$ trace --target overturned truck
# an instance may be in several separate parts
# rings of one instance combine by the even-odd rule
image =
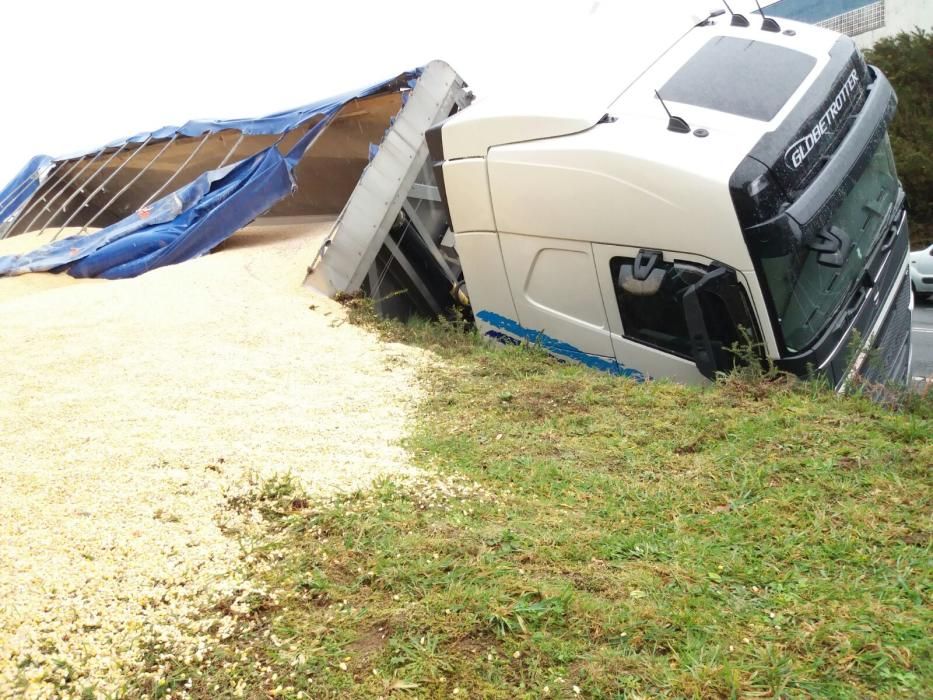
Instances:
[[[440,61],[360,91],[261,119],[194,123],[139,135],[74,158],[35,158],[0,195],[3,234],[54,237],[37,250],[0,259],[0,275],[53,270],[78,276],[127,277],[206,253],[251,221],[292,220],[331,212],[337,219],[308,268],[306,283],[329,295],[365,291],[385,315],[444,314],[454,303],[470,308],[480,333],[503,342],[536,342],[557,356],[621,375],[705,382],[734,367],[736,344],[749,343],[780,368],[802,376],[818,373],[840,388],[857,376],[874,383],[905,382],[909,375],[912,298],[907,272],[908,236],[904,193],[898,181],[886,132],[897,102],[885,75],[865,62],[851,40],[827,30],[758,16],[719,12],[622,25],[612,82],[593,81],[588,99],[519,107],[475,102],[460,76]]]

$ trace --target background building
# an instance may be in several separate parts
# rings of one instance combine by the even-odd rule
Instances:
[[[904,31],[910,31],[918,27],[929,30],[933,27],[933,0],[779,0],[765,6],[765,13],[816,24],[854,37],[861,48],[869,47],[880,39]]]

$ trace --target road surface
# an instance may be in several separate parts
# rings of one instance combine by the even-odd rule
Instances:
[[[930,301],[916,299],[913,315],[913,330],[912,334],[913,354],[913,360],[911,370],[912,377],[928,379],[933,378],[933,305]]]

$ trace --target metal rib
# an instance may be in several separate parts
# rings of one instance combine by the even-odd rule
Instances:
[[[61,172],[55,172],[45,184],[47,188],[46,192],[40,197],[41,187],[34,193],[32,198],[25,210],[17,216],[17,220],[13,224],[7,232],[8,235],[13,232],[24,219],[35,207],[39,202],[44,200],[64,178],[82,162],[83,156],[74,161],[69,168],[61,167]],[[53,182],[57,177],[57,181]]]
[[[0,210],[2,210],[8,203],[13,201],[27,186],[40,177],[40,173],[36,172],[26,180],[21,183],[5,198],[0,203]]]
[[[230,150],[223,159],[216,169],[224,167],[233,154],[241,144],[245,137],[245,133],[241,132],[239,137]]]
[[[54,218],[65,210],[69,203],[83,191],[93,180],[99,174],[125,149],[127,144],[124,144],[116,151],[91,175],[86,179],[82,185],[77,188],[55,212],[50,215],[41,228],[39,235],[43,233]],[[59,194],[63,193],[71,183],[69,183]],[[55,201],[53,200],[49,202],[49,206]],[[82,174],[78,173],[75,180]]]
[[[55,196],[46,203],[44,207],[38,211],[26,227],[24,232],[32,231],[32,226],[39,217],[44,211],[48,211],[51,206],[68,188],[72,186],[89,167],[104,153],[105,149],[101,149],[93,159],[89,162],[64,185]],[[126,146],[121,146],[111,157],[108,162]]]
[[[125,161],[119,166],[94,190],[75,209],[58,231],[53,239],[56,240],[61,233],[80,211],[87,206],[91,199],[107,185],[150,141],[152,137],[149,137],[136,149],[131,153]],[[45,228],[54,216],[54,214],[46,223],[40,233],[44,232]],[[67,200],[70,201],[80,192],[80,189]],[[99,173],[95,173],[85,184],[87,184]],[[65,208],[68,202],[66,202],[59,211]],[[86,225],[82,232],[88,227]],[[113,159],[111,158],[108,163]]]
[[[143,203],[140,208],[143,208],[155,200],[157,196],[163,192],[168,186],[178,175],[187,166],[200,150],[212,134],[208,132],[184,162],[175,171],[162,186]]]
[[[98,211],[84,226],[81,232],[86,231],[101,214],[105,211],[151,167],[168,149],[173,144],[177,138],[177,132],[163,147],[148,164],[141,169],[139,173],[135,176],[105,204]],[[56,240],[63,230],[59,230],[53,240]]]

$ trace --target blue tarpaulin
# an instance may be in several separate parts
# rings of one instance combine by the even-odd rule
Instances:
[[[416,78],[422,73],[420,68],[362,89],[327,98],[292,109],[257,118],[214,120],[191,120],[180,126],[165,126],[150,132],[143,132],[107,143],[105,148],[113,148],[128,144],[138,144],[150,140],[164,140],[174,136],[189,137],[197,137],[226,130],[235,130],[247,135],[279,135],[298,127],[319,116],[334,113],[350,101],[375,94],[397,85],[413,86]],[[88,151],[72,154],[65,159],[70,159],[95,153],[98,149]]]
[[[41,155],[33,157],[26,165],[0,193],[0,224],[6,220],[18,211],[21,206],[27,201],[38,188],[40,184],[40,174],[51,165],[53,159],[48,156]]]
[[[132,277],[160,266],[184,261],[206,253],[291,191],[291,164],[273,146],[235,165],[203,174],[190,184],[111,226],[89,235],[64,238],[34,251],[19,255],[0,257],[0,277],[35,272],[67,270],[74,277],[102,277],[112,279]]]
[[[414,71],[366,88],[258,119],[206,121],[193,121],[179,127],[168,127],[113,142],[108,147],[159,139],[168,139],[176,135],[193,137],[233,128],[247,135],[268,135],[283,134],[316,120],[320,120],[284,155],[273,145],[235,164],[203,173],[191,183],[98,232],[83,236],[71,236],[24,254],[0,257],[0,277],[43,271],[66,272],[76,277],[129,278],[164,265],[179,263],[205,254],[295,190],[293,170],[310,145],[345,104],[355,99],[406,86],[421,71]],[[51,159],[36,157],[3,192],[11,192]]]

